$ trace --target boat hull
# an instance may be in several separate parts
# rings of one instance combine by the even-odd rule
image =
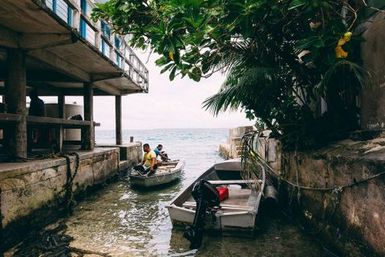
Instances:
[[[238,211],[240,212],[228,213],[230,214],[219,213],[215,214],[215,221],[213,221],[213,217],[209,216],[206,219],[208,220],[204,223],[208,225],[204,228],[211,230],[217,230],[221,232],[248,232],[248,235],[252,234],[255,230],[256,212],[252,211]],[[181,207],[171,205],[167,206],[172,223],[176,226],[181,226],[192,225],[194,220],[195,212],[191,210]]]
[[[196,204],[191,194],[192,189],[195,183],[201,179],[205,179],[215,185],[227,186],[229,190],[229,198],[220,203],[220,207],[212,212],[213,215],[206,215],[205,229],[211,229],[218,230],[222,232],[251,232],[244,235],[248,236],[254,232],[256,225],[256,220],[263,192],[265,181],[265,177],[255,180],[243,180],[241,174],[242,168],[239,160],[234,160],[221,163],[215,165],[205,172],[195,181],[187,187],[173,199],[167,207],[173,225],[192,225],[194,221]]]
[[[148,176],[139,175],[139,174],[135,172],[131,172],[130,179],[130,183],[132,186],[143,187],[152,187],[166,184],[179,180],[183,169],[184,167],[184,161],[180,161],[176,163],[175,167],[165,170],[163,170],[159,172],[158,171],[153,175],[146,177]]]
[[[180,170],[176,172],[174,172],[171,174],[159,176],[152,176],[148,177],[140,176],[130,176],[130,184],[134,186],[147,187],[157,186],[160,185],[167,184],[180,179],[180,176],[182,171]]]

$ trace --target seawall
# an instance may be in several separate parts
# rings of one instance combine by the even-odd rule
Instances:
[[[226,143],[220,144],[219,149],[219,153],[222,158],[226,159],[239,158],[242,150],[242,145],[241,141],[244,134],[254,130],[254,126],[245,126],[243,127],[239,127],[230,129],[229,132],[228,138]]]
[[[385,138],[379,138],[363,141],[348,139],[331,145],[315,151],[303,152],[282,152],[280,145],[275,139],[259,138],[256,143],[258,152],[272,168],[279,179],[280,202],[302,220],[304,225],[311,229],[316,236],[323,239],[338,253],[342,256],[385,256],[385,220],[383,216],[385,212]]]
[[[11,240],[20,236],[27,232],[33,227],[38,226],[47,222],[55,216],[53,213],[59,214],[65,214],[74,202],[74,196],[79,195],[85,192],[89,189],[101,185],[121,172],[125,172],[131,167],[133,163],[137,163],[141,157],[141,143],[131,143],[127,145],[116,147],[99,147],[92,151],[78,151],[60,156],[56,156],[39,160],[35,160],[19,163],[0,163],[0,211],[1,222],[0,233],[0,252],[3,247],[7,247]]]

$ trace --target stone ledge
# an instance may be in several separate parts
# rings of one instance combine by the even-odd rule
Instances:
[[[16,177],[24,174],[33,172],[33,170],[42,170],[63,165],[66,165],[66,158],[57,156],[59,157],[50,159],[33,160],[25,162],[11,163],[0,163],[0,179]],[[82,151],[80,150],[76,151],[80,156],[80,161],[90,158],[98,157],[107,154],[118,151],[118,148],[95,148],[95,151]],[[75,155],[70,155],[71,162],[75,161]]]

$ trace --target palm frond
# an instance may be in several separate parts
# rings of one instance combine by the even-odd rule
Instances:
[[[316,88],[316,89],[320,95],[324,95],[327,89],[341,82],[345,83],[349,82],[349,84],[355,84],[361,88],[367,85],[370,85],[370,73],[359,65],[353,62],[346,60],[342,60],[337,62],[327,70],[319,85]]]
[[[214,115],[218,115],[220,112],[224,112],[228,110],[235,110],[248,105],[247,101],[252,98],[259,99],[263,94],[258,95],[258,88],[262,88],[269,87],[269,85],[273,84],[275,79],[273,69],[264,67],[254,67],[247,70],[248,71],[240,73],[236,68],[233,68],[222,85],[218,93],[206,99],[203,103],[203,108],[211,111]]]

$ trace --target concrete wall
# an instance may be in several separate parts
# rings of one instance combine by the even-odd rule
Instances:
[[[273,168],[277,175],[281,175],[282,155],[281,143],[277,140],[268,138],[264,136],[254,137],[253,147],[258,153],[266,162],[271,168]]]
[[[11,222],[20,218],[28,215],[37,209],[42,207],[60,197],[64,195],[64,187],[67,181],[67,164],[64,158],[33,161],[23,164],[2,164],[0,184],[1,192],[1,204],[2,226],[5,227]],[[87,154],[81,154],[79,166],[77,173],[74,178],[72,191],[78,191],[87,187],[104,181],[109,177],[116,173],[118,169],[119,153],[118,149],[113,149],[109,150],[105,149],[104,151]],[[75,170],[75,156],[71,156],[71,171],[73,177]]]
[[[126,170],[135,165],[141,162],[141,161],[143,157],[142,148],[142,143],[140,142],[135,142],[131,143],[128,143],[120,145],[114,145],[114,147],[118,147],[120,152],[120,171]],[[99,145],[99,147],[113,147],[110,145]]]
[[[137,142],[135,143],[129,143],[121,145],[118,146],[120,150],[120,160],[127,160],[131,162],[133,163],[131,164],[136,164],[140,162],[141,161],[143,156],[142,151],[142,146],[141,142]]]
[[[234,128],[229,130],[229,135],[226,143],[222,144],[220,144],[219,148],[219,152],[221,156],[225,159],[229,159],[241,157],[240,156],[242,148],[242,144],[241,140],[244,134],[248,132],[253,131],[255,128],[252,126],[242,126],[244,127],[240,127]]]
[[[67,166],[65,158],[57,158],[55,159],[48,159],[31,161],[23,163],[6,163],[0,164],[0,189],[1,227],[5,229],[11,223],[28,216],[38,209],[57,204],[57,200],[63,197],[68,180],[67,173]],[[120,169],[120,155],[119,148],[96,148],[94,151],[80,152],[80,160],[78,170],[75,176],[76,156],[70,155],[71,165],[71,176],[74,177],[72,191],[76,193],[82,192],[89,187],[100,184],[104,182],[118,173]],[[127,155],[129,159],[132,156],[135,160],[128,159],[129,165],[125,164],[127,169],[134,162],[136,162],[136,156],[141,155],[141,148],[137,153],[138,146],[130,148],[134,152]]]
[[[363,68],[370,72],[370,77],[365,88],[363,89],[362,98],[361,121],[361,127],[364,129],[377,129],[385,127],[385,92],[384,88],[385,84],[385,43],[385,33],[382,32],[385,30],[385,13],[378,13],[368,22],[363,25],[367,28],[363,36],[365,40],[362,45]]]
[[[383,216],[385,212],[385,174],[357,185],[338,190],[338,186],[350,185],[358,181],[362,181],[385,171],[385,138],[378,138],[373,140],[363,141],[346,140],[320,150],[306,153],[294,152],[282,154],[279,147],[275,147],[275,153],[271,145],[277,146],[277,143],[271,143],[275,139],[259,139],[259,151],[282,178],[286,179],[294,184],[314,188],[336,188],[336,190],[300,190],[281,181],[280,186],[281,203],[285,205],[302,217],[306,224],[316,232],[316,236],[327,240],[327,245],[332,246],[344,256],[385,256],[385,220]],[[265,150],[270,148],[270,152]]]

